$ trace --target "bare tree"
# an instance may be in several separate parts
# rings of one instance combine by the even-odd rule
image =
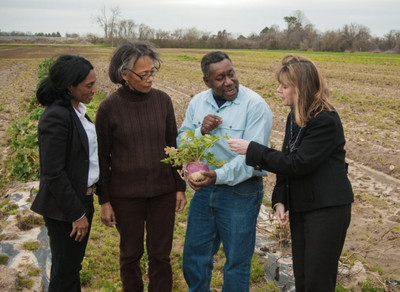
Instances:
[[[201,31],[199,31],[196,27],[192,27],[184,30],[183,39],[188,41],[193,42],[199,39],[201,35]]]
[[[283,34],[279,32],[279,28],[275,25],[273,25],[268,31],[268,32],[261,35],[259,44],[260,48],[265,49],[273,49],[271,50],[283,48],[282,47],[282,46],[284,42],[284,36]]]
[[[340,32],[333,30],[329,30],[325,32],[321,35],[320,42],[321,40],[320,50],[323,51],[336,52],[340,51],[339,38],[340,40]]]
[[[171,34],[171,38],[175,40],[179,40],[182,39],[183,35],[183,29],[179,28],[180,29],[175,29]]]
[[[106,39],[110,38],[111,40],[112,48],[113,46],[113,42],[114,36],[117,32],[116,29],[117,25],[117,21],[120,16],[121,12],[119,7],[118,5],[110,8],[109,10],[111,14],[108,18],[107,16],[106,5],[103,4],[101,7],[101,14],[96,16],[92,16],[92,21],[102,27],[104,31]]]
[[[357,50],[366,51],[372,48],[368,46],[371,39],[370,29],[366,26],[355,23],[351,23],[350,25],[346,24],[343,27],[340,31],[340,42],[341,50],[346,50],[359,51]]]
[[[100,9],[101,11],[100,15],[94,16],[92,16],[92,22],[97,24],[104,30],[104,34],[106,39],[108,38],[108,19],[106,13],[106,6],[107,5],[103,4]]]
[[[311,24],[308,18],[306,17],[304,12],[300,10],[297,10],[292,13],[292,16],[296,18],[296,22],[298,25],[299,26],[304,28],[306,26],[310,24]]]
[[[160,41],[164,41],[169,39],[170,37],[170,32],[162,30],[163,29],[159,29],[155,31],[155,39]]]
[[[137,26],[134,21],[129,19],[130,20],[122,20],[118,22],[117,29],[118,36],[119,38],[128,39],[134,39],[136,38],[136,34],[135,30]]]
[[[109,19],[109,23],[110,33],[109,35],[111,39],[111,46],[113,47],[114,34],[116,33],[117,21],[121,14],[121,12],[119,7],[118,5],[110,8],[111,15]]]
[[[150,40],[154,38],[154,29],[142,23],[138,25],[138,36],[139,40]]]
[[[390,33],[385,34],[384,37],[384,41],[386,45],[387,49],[394,49],[396,46],[397,41],[400,39],[400,30],[393,29],[388,32]]]

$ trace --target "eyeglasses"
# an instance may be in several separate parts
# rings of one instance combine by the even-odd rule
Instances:
[[[155,76],[159,70],[159,68],[155,67],[154,67],[152,71],[151,70],[149,74],[141,75],[140,75],[136,73],[130,69],[127,69],[137,76],[142,80],[145,80],[151,76]]]

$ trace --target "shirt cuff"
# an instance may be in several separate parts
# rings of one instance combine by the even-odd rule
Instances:
[[[73,222],[76,222],[80,220],[84,217],[86,213],[84,213],[80,218]]]
[[[216,169],[214,170],[216,174],[216,180],[215,184],[220,185],[220,184],[224,184],[225,183],[224,174],[223,176],[224,172],[220,169]]]
[[[201,132],[201,126],[195,129],[195,136],[198,137],[203,137],[203,134]]]

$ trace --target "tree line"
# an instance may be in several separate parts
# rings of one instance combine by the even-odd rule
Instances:
[[[6,32],[1,32],[0,30],[0,36],[15,36],[40,37],[61,37],[63,36],[59,32],[45,33],[41,32],[37,33],[27,32],[16,31]],[[73,33],[66,33],[65,37],[79,37],[79,34]]]
[[[263,28],[258,34],[254,33],[246,37],[242,35],[238,36],[225,30],[218,31],[217,34],[199,30],[195,27],[183,29],[179,28],[172,31],[154,29],[143,23],[137,24],[131,19],[120,19],[121,12],[118,6],[111,7],[108,11],[103,4],[100,15],[92,16],[93,22],[99,25],[104,30],[104,38],[100,38],[90,34],[86,36],[91,42],[100,43],[108,43],[113,46],[125,39],[134,39],[151,41],[161,48],[203,48],[248,49],[289,50],[318,51],[343,52],[348,51],[354,52],[389,51],[400,54],[400,30],[392,29],[382,37],[372,36],[369,28],[363,25],[355,23],[345,24],[342,28],[319,32],[300,9],[295,11],[290,15],[283,18],[287,26],[281,30],[276,24]]]
[[[92,17],[92,22],[101,27],[104,33],[104,37],[89,33],[82,37],[94,44],[107,44],[115,46],[125,39],[134,40],[149,40],[161,48],[189,48],[252,49],[283,50],[319,51],[340,52],[385,52],[400,53],[400,29],[392,29],[381,37],[371,35],[371,30],[364,25],[355,23],[346,24],[338,29],[321,32],[310,22],[301,10],[296,10],[290,15],[284,17],[285,27],[281,30],[277,24],[265,27],[258,33],[253,33],[247,36],[239,35],[222,30],[213,35],[211,32],[199,30],[195,27],[187,28],[178,28],[172,31],[154,29],[143,23],[138,24],[133,19],[121,19],[121,11],[118,5],[108,9],[103,5],[98,15]],[[70,34],[66,33],[66,37],[79,37],[77,33]],[[18,36],[19,31],[13,33]],[[42,36],[49,36],[48,33]],[[1,31],[0,35],[5,35]]]

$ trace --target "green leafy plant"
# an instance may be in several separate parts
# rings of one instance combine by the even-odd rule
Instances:
[[[37,132],[38,120],[45,109],[38,104],[36,97],[36,89],[32,94],[28,109],[29,113],[29,118],[25,117],[20,118],[14,121],[11,126],[7,131],[11,138],[12,146],[14,153],[11,158],[10,158],[13,166],[12,175],[15,176],[17,181],[39,180],[39,171],[40,167],[39,160],[39,154]],[[48,76],[50,66],[55,61],[51,59],[46,59],[40,63],[38,73],[38,80],[37,87],[42,80]]]
[[[11,127],[6,131],[11,137],[12,146],[14,150],[14,153],[12,157],[13,169],[12,174],[16,176],[16,181],[37,180],[39,176],[39,156],[37,134],[37,122],[29,120],[30,119],[24,117],[13,122]]]
[[[37,87],[39,86],[40,82],[41,81],[48,76],[50,67],[54,62],[56,60],[52,59],[44,59],[39,65],[38,76],[38,80]],[[32,93],[28,107],[29,112],[30,111],[34,110],[38,107],[40,106],[38,101],[37,100],[36,95],[37,89]]]
[[[38,106],[40,107],[38,107],[34,109],[30,112],[29,117],[32,120],[36,120],[37,122],[40,118],[40,117],[44,111],[44,109],[46,108]]]
[[[208,170],[207,166],[213,165],[218,168],[223,166],[225,162],[221,160],[217,162],[215,155],[212,153],[206,151],[215,145],[213,144],[223,138],[228,139],[230,138],[226,134],[221,137],[214,135],[214,136],[207,134],[201,137],[195,137],[195,130],[192,131],[188,130],[180,137],[180,144],[177,149],[173,147],[165,147],[165,153],[169,156],[161,161],[162,162],[172,164],[173,167],[182,166],[182,171],[178,170],[183,180],[186,179],[188,174],[189,174],[188,178],[198,181],[204,180],[206,178],[199,172],[202,170]]]
[[[90,284],[92,277],[93,279],[93,275],[92,271],[86,270],[84,271],[80,271],[80,280],[82,285],[85,286],[86,286]]]

